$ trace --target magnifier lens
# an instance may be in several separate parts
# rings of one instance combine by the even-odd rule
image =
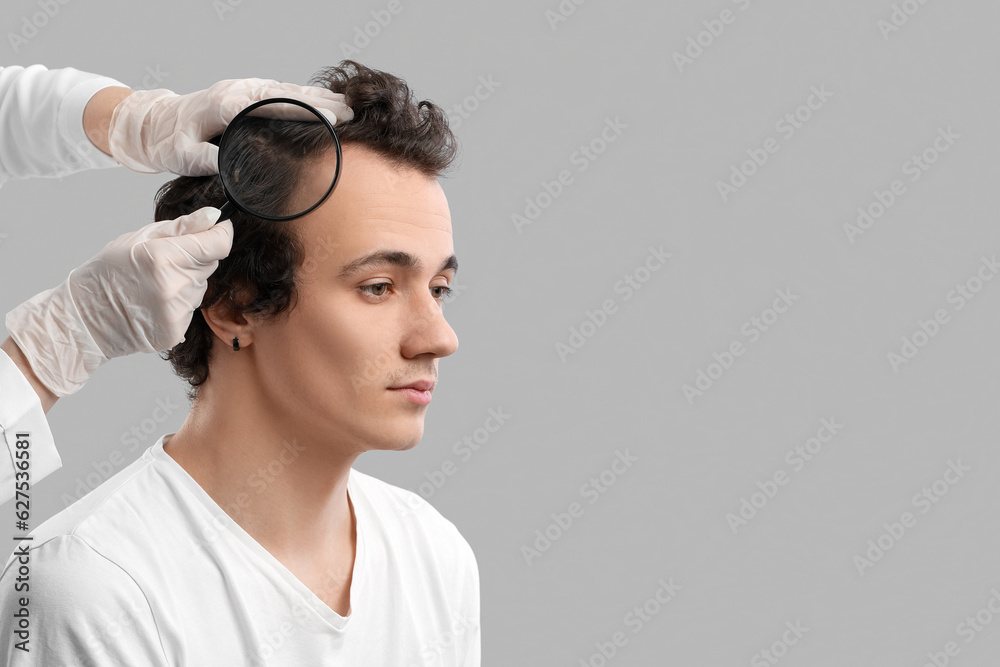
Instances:
[[[340,174],[341,154],[339,140],[331,122],[312,107],[304,103],[284,98],[261,101],[242,111],[230,124],[220,142],[219,171],[224,190],[231,205],[249,215],[269,220],[290,220],[304,215],[317,207],[332,193]]]

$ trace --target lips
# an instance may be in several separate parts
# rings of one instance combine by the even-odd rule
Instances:
[[[420,380],[403,386],[395,387],[390,387],[390,389],[399,389],[410,388],[422,391],[428,391],[433,389],[436,383],[434,381]]]

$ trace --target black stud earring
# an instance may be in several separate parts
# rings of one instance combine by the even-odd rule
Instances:
[[[240,347],[239,345],[239,341],[238,337],[234,337],[232,342],[234,351],[239,351]]]

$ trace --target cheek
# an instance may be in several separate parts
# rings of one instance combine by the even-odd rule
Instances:
[[[342,401],[371,396],[374,391],[384,388],[392,370],[392,360],[378,342],[384,339],[384,333],[374,328],[375,323],[363,306],[329,298],[319,301],[307,293],[300,293],[298,303],[285,320],[268,328],[263,340],[267,358],[265,373],[278,381],[284,391],[297,396],[299,400],[309,404],[331,400]]]

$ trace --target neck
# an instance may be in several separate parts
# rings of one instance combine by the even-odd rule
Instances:
[[[275,412],[260,395],[245,391],[231,391],[205,383],[185,422],[177,433],[164,439],[164,451],[187,471],[218,505],[258,542],[280,560],[305,560],[312,554],[322,554],[332,547],[343,548],[345,538],[354,542],[354,526],[347,491],[347,483],[351,467],[358,456],[357,451],[341,451],[327,438],[304,432]]]

